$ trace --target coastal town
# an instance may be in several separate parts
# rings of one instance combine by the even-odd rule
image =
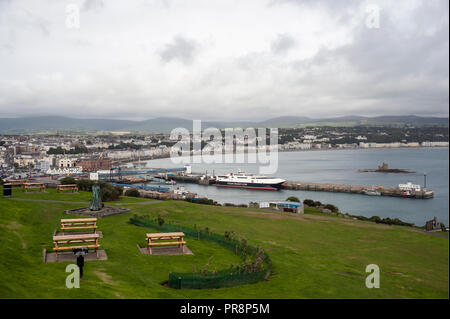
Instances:
[[[80,316],[117,307],[129,312],[142,305],[150,316],[161,314],[168,318],[284,318],[286,313],[307,313],[310,299],[312,311],[331,309],[345,314],[354,313],[356,305],[385,314],[395,310],[417,314],[419,309],[444,311],[449,297],[449,1],[333,1],[279,0],[257,1],[94,0],[52,1],[0,0],[0,243],[0,301],[15,311],[25,309],[76,311]],[[395,307],[395,300],[411,299],[407,307]],[[368,307],[370,300],[378,300],[376,307]]]
[[[108,170],[122,163],[169,157],[177,141],[170,138],[170,134],[157,133],[151,134],[140,134],[129,132],[110,132],[76,135],[71,133],[7,135],[0,135],[0,178],[5,178],[16,175],[29,176],[38,174],[51,175],[59,175],[78,174],[85,172]],[[278,151],[292,151],[388,148],[448,147],[448,127],[403,128],[403,129],[385,127],[369,128],[314,127],[298,129],[279,129]],[[243,143],[245,152],[257,151],[255,145],[248,145],[246,140],[235,137],[236,143]],[[198,155],[198,151],[192,150],[191,155]],[[203,143],[208,143],[205,137]]]

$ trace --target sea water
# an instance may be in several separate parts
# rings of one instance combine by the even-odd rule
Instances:
[[[414,199],[354,194],[308,191],[286,190],[274,191],[222,188],[194,184],[180,183],[170,187],[184,186],[188,190],[222,203],[247,204],[252,201],[283,200],[290,196],[296,196],[302,200],[309,199],[337,205],[341,212],[369,217],[374,216],[396,218],[421,226],[434,217],[448,225],[449,217],[449,148],[403,148],[395,149],[324,150],[316,151],[279,152],[277,173],[272,176],[292,181],[331,183],[373,186],[396,187],[401,183],[411,182],[424,186],[424,174],[426,174],[426,187],[435,191],[434,199]],[[247,173],[258,173],[258,164],[226,163],[191,163],[193,173],[224,174],[241,170]],[[383,162],[387,162],[390,168],[412,169],[416,173],[359,173],[358,169],[374,169]],[[172,163],[171,158],[148,161],[147,167],[160,168],[181,167],[182,165]]]

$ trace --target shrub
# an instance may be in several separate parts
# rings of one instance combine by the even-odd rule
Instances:
[[[232,207],[237,206],[235,204],[231,203],[225,203],[222,205],[228,207]]]
[[[314,201],[314,202],[313,206],[318,207],[322,206],[322,203],[319,201]]]
[[[68,176],[69,177],[65,177],[60,180],[60,183],[61,185],[76,184],[76,180],[72,177]]]
[[[162,227],[164,225],[165,221],[163,217],[159,214],[158,215],[157,220],[160,227]]]
[[[297,197],[293,196],[291,196],[287,198],[286,201],[296,202],[300,203],[300,201]]]
[[[381,220],[382,219],[378,216],[373,216],[370,218],[368,219],[374,222],[380,222]]]
[[[77,187],[78,185],[79,190],[86,191],[90,191],[92,190],[92,186],[94,183],[95,182],[88,179],[81,179],[77,181],[76,180]]]
[[[304,205],[310,206],[314,206],[314,201],[310,199],[305,199],[303,202]]]
[[[109,201],[114,201],[119,200],[123,192],[123,188],[118,186],[114,186],[108,183],[104,182],[100,182],[100,189],[101,187],[100,193],[102,201],[106,202]]]
[[[136,197],[140,197],[140,192],[135,188],[131,188],[125,191],[125,196]]]
[[[123,187],[118,186],[114,186],[108,183],[103,181],[99,181],[98,183],[100,187],[100,192],[101,200],[105,202],[119,200],[121,195],[123,194]],[[77,181],[73,181],[78,185],[79,190],[92,192],[92,186],[97,182],[87,179],[81,179]]]
[[[325,207],[327,209],[332,210],[330,211],[337,213],[335,212],[339,212],[339,210],[337,206],[330,204],[326,204]]]
[[[219,204],[215,201],[211,199],[203,198],[186,198],[185,201],[186,201],[199,204],[213,205],[217,205]]]

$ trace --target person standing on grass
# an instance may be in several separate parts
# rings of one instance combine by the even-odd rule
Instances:
[[[80,273],[80,279],[84,278],[83,277],[84,258],[84,255],[82,254],[78,254],[77,259],[77,266],[79,267]]]

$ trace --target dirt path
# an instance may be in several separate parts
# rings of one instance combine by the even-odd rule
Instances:
[[[60,203],[75,204],[87,204],[90,202],[72,201],[52,200],[38,199],[18,198],[11,198],[8,200],[19,201],[24,201],[45,202]],[[108,206],[109,205],[148,205],[158,203],[162,201],[158,200],[154,200],[152,201],[139,202],[131,203],[112,203],[106,202]]]

